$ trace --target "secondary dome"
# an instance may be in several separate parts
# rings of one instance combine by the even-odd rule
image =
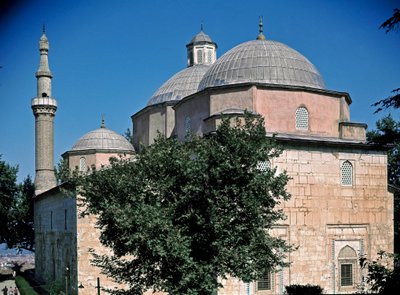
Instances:
[[[297,51],[280,42],[268,40],[253,40],[241,44],[228,51],[213,64],[204,76],[199,85],[199,90],[214,86],[235,84],[247,82],[294,86],[301,86],[321,89],[325,89],[325,85],[322,77],[312,63]]]
[[[152,105],[168,101],[176,101],[180,100],[185,97],[196,92],[198,88],[200,82],[206,72],[211,66],[200,64],[192,66],[182,70],[173,76],[162,85],[153,95],[148,102],[147,105]]]
[[[88,133],[83,136],[76,142],[72,148],[72,151],[91,150],[91,149],[104,150],[116,151],[127,152],[133,152],[134,149],[131,143],[121,135],[120,135],[113,131],[102,126],[101,128],[95,130]]]

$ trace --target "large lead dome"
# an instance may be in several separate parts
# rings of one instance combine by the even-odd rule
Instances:
[[[199,64],[184,69],[179,72],[173,76],[162,85],[154,94],[149,100],[147,105],[152,105],[168,101],[176,101],[180,100],[185,97],[196,92],[198,88],[200,82],[206,72],[210,67],[206,65]]]
[[[249,82],[254,83],[262,83],[291,86],[301,86],[321,89],[325,89],[325,85],[321,76],[313,64],[297,51],[279,42],[268,40],[256,40],[243,43],[230,50],[217,60],[210,68],[204,76],[199,86],[199,91],[208,87]]]

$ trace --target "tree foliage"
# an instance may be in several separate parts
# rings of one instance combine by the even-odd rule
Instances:
[[[389,145],[390,149],[388,151],[388,182],[400,188],[400,122],[393,119],[391,115],[389,115],[381,119],[376,122],[376,130],[374,130],[367,132],[367,141],[370,143],[380,144],[385,145]]]
[[[17,177],[18,167],[11,166],[4,161],[2,161],[0,156],[0,238],[0,242],[6,242],[9,248],[17,247],[33,251],[34,249],[34,232],[33,223],[34,185],[29,175],[27,176],[21,184],[17,184]]]
[[[399,88],[392,90],[392,92],[394,94],[386,98],[380,100],[373,104],[371,105],[378,108],[373,112],[376,113],[377,113],[385,109],[391,108],[398,109],[400,106],[400,88]]]
[[[110,167],[92,171],[87,177],[75,176],[74,181],[85,204],[85,214],[96,214],[101,232],[100,242],[113,250],[113,255],[95,255],[94,263],[102,268],[103,272],[120,282],[128,284],[129,290],[112,291],[121,294],[142,294],[143,290],[151,289],[184,295],[211,294],[218,286],[217,277],[223,278],[228,275],[249,281],[257,279],[266,273],[286,265],[285,254],[292,248],[284,240],[270,235],[268,230],[275,224],[285,218],[282,210],[278,208],[280,203],[290,197],[285,188],[289,177],[284,173],[277,173],[276,169],[260,170],[256,165],[261,161],[268,161],[282,152],[272,139],[267,138],[262,118],[246,115],[245,119],[234,122],[225,119],[214,135],[201,138],[191,137],[183,143],[173,138],[165,139],[160,136],[155,143],[138,154],[134,161],[112,161]]]
[[[399,262],[399,257],[395,255],[382,251],[378,253],[378,260],[368,261],[364,256],[359,258],[359,262],[362,269],[366,270],[365,285],[361,288],[361,293],[374,294],[397,294],[400,287],[400,267],[393,267],[393,265],[397,265]]]
[[[399,88],[392,90],[393,95],[386,98],[380,100],[373,104],[371,105],[377,108],[374,113],[377,113],[385,109],[392,108],[398,109],[400,106],[400,88]],[[386,33],[398,29],[399,24],[400,20],[400,11],[397,7],[394,10],[393,16],[386,20],[380,27],[380,29],[386,29]]]
[[[69,168],[69,164],[68,160],[61,158],[57,164],[54,168],[56,179],[58,184],[61,184],[65,182],[69,181],[71,172]]]
[[[385,29],[387,33],[393,30],[397,29],[400,21],[400,10],[397,8],[396,7],[393,11],[393,16],[392,16],[383,23],[382,23],[380,27],[381,29]]]

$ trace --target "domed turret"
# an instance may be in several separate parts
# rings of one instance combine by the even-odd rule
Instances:
[[[148,102],[147,106],[153,105],[169,101],[178,101],[187,96],[197,92],[200,82],[210,66],[210,65],[214,63],[216,59],[216,50],[217,46],[208,35],[203,32],[203,26],[201,26],[201,31],[193,37],[189,44],[186,45],[188,53],[188,67],[177,73],[164,83],[153,95]]]
[[[203,32],[203,26],[201,26],[201,30],[197,35],[193,37],[189,44],[186,45],[187,49],[187,56],[188,58],[187,63],[188,67],[199,64],[208,65],[213,64],[216,60],[216,53],[217,45],[208,35]]]

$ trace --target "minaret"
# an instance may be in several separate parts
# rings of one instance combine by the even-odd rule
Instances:
[[[43,25],[43,32],[39,42],[40,58],[40,63],[38,71],[36,72],[37,84],[37,94],[36,98],[33,98],[31,105],[35,119],[35,169],[36,173],[35,178],[35,194],[37,195],[56,186],[57,185],[54,168],[54,119],[57,108],[57,101],[52,97],[51,88],[51,82],[52,76],[48,62],[48,57],[49,43],[45,33],[45,29]]]

